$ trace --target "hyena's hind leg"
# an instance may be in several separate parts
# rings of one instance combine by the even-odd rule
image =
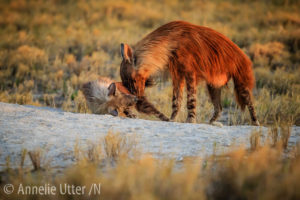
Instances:
[[[191,123],[196,123],[196,78],[195,74],[191,73],[186,76],[187,95],[187,103],[188,115],[186,121],[186,122]]]
[[[222,110],[221,99],[221,86],[220,88],[216,88],[209,84],[207,84],[207,87],[210,98],[214,107],[214,112],[212,117],[209,122],[211,124],[219,126],[223,126],[222,125],[221,123],[217,123],[216,121],[219,117]]]
[[[260,124],[258,120],[257,121],[256,113],[254,108],[252,98],[252,94],[250,90],[248,89],[239,85],[235,82],[235,92],[238,102],[240,105],[242,110],[244,110],[244,107],[247,106],[251,117],[252,123],[253,124],[257,126],[261,125]]]
[[[178,79],[173,78],[173,90],[172,107],[172,111],[171,118],[169,119],[173,120],[175,119],[178,113],[181,106],[183,93],[184,83],[184,79],[183,77],[181,78],[176,78]]]

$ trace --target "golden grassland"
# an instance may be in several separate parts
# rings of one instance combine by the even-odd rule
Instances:
[[[87,81],[95,79],[100,75],[120,80],[119,73],[119,65],[121,61],[119,50],[120,42],[134,44],[147,34],[163,24],[173,20],[183,20],[215,29],[232,39],[253,61],[256,80],[256,86],[254,90],[255,106],[260,123],[271,127],[268,139],[260,139],[260,133],[254,133],[250,139],[250,148],[232,148],[223,154],[206,157],[185,158],[179,162],[169,158],[156,159],[149,155],[142,154],[136,147],[134,140],[111,132],[100,142],[83,151],[75,146],[74,165],[57,172],[45,164],[41,150],[28,153],[24,150],[20,159],[20,168],[11,169],[7,158],[7,169],[1,173],[0,186],[0,199],[7,199],[1,187],[6,183],[30,185],[43,185],[47,183],[57,186],[61,183],[89,186],[93,183],[101,183],[101,196],[22,196],[15,194],[10,195],[10,199],[173,199],[260,199],[300,199],[300,146],[287,147],[291,124],[300,125],[300,2],[296,0],[245,0],[215,1],[197,0],[184,1],[174,0],[157,0],[149,1],[129,0],[103,1],[89,0],[82,1],[60,0],[2,0],[0,6],[0,101],[13,103],[55,107],[68,111],[89,113],[80,86]],[[240,112],[235,102],[231,82],[228,89],[224,88],[222,95],[222,104],[228,117],[227,123],[231,125],[249,123],[249,114]],[[170,115],[172,90],[171,82],[162,82],[146,91],[150,100],[164,113]],[[197,123],[207,122],[213,111],[204,84],[198,87]],[[24,159],[32,159],[33,170],[24,167]],[[177,121],[184,121],[186,114],[183,101],[182,111]],[[138,114],[140,118],[153,119],[154,118]]]
[[[9,198],[14,199],[129,199],[145,200],[156,199],[172,200],[181,199],[264,199],[300,199],[300,145],[287,148],[287,142],[289,138],[289,130],[285,129],[280,132],[276,129],[271,129],[267,138],[261,138],[261,132],[254,132],[250,138],[250,148],[245,148],[245,146],[233,147],[221,154],[214,154],[208,157],[198,157],[184,158],[181,162],[170,158],[157,159],[148,154],[144,154],[136,147],[137,141],[135,136],[126,136],[115,133],[109,133],[101,140],[91,145],[89,149],[83,151],[76,145],[74,155],[75,164],[59,172],[52,172],[56,170],[48,167],[44,160],[45,153],[41,150],[30,152],[28,156],[25,149],[20,159],[20,166],[16,169],[7,168],[2,174],[1,187],[6,183],[11,183],[18,189],[20,182],[24,186],[43,186],[47,184],[59,188],[61,184],[90,187],[94,184],[101,183],[101,190],[100,195],[93,195],[89,196],[87,191],[82,195],[60,195],[58,191],[55,195],[25,195],[21,193],[17,194],[17,189],[13,194],[5,195],[1,189],[0,194],[3,199]],[[33,167],[29,168],[22,165],[27,157],[31,159]]]
[[[18,0],[13,1],[5,0],[0,2],[0,101],[5,102],[56,107],[67,111],[89,113],[80,86],[87,81],[95,79],[98,75],[107,76],[119,80],[119,65],[121,61],[119,53],[119,46],[121,42],[133,44],[140,40],[145,35],[161,25],[173,20],[183,20],[200,25],[207,26],[217,30],[229,37],[243,49],[253,61],[256,80],[256,87],[254,94],[256,101],[255,105],[260,122],[265,125],[284,122],[290,124],[300,125],[300,4],[298,0],[242,1],[235,0],[227,1],[220,1],[192,0],[188,1],[170,0],[157,1],[121,0],[114,1],[104,0],[100,1],[92,0],[81,1],[55,0],[48,1]],[[170,82],[166,82],[147,90],[153,94],[149,98],[161,111],[169,115],[171,111],[171,98],[172,90]],[[223,89],[222,102],[228,113],[228,125],[249,123],[249,116],[240,112],[237,108],[232,90],[232,83],[229,89]],[[212,108],[205,88],[202,84],[199,88],[198,99],[198,110],[197,123],[207,122],[212,112]],[[184,104],[178,121],[184,121],[186,113]],[[143,118],[152,119],[153,117],[138,115]]]
[[[47,183],[57,186],[61,183],[89,186],[93,183],[101,183],[101,196],[28,196],[13,194],[8,197],[14,199],[155,199],[300,199],[300,146],[287,147],[291,124],[300,125],[300,2],[296,0],[240,0],[220,1],[193,0],[187,1],[171,0],[147,1],[129,0],[103,1],[89,0],[82,1],[60,0],[1,0],[0,8],[0,101],[13,103],[55,107],[74,112],[90,112],[87,108],[80,86],[87,81],[95,79],[100,75],[120,80],[119,67],[121,60],[119,53],[120,42],[134,44],[148,33],[163,24],[173,20],[183,20],[215,29],[232,39],[253,61],[257,87],[254,89],[255,105],[259,120],[262,124],[271,126],[268,139],[260,139],[260,133],[254,133],[250,139],[250,148],[232,148],[223,154],[206,157],[185,158],[180,162],[170,158],[156,159],[149,155],[142,154],[136,147],[134,138],[127,138],[111,132],[103,140],[84,151],[75,146],[74,165],[60,171],[48,167],[43,161],[43,152],[39,151],[29,152],[23,151],[20,160],[20,167],[12,170],[7,159],[7,169],[1,173],[0,186],[0,199],[7,199],[1,187],[6,183],[30,185],[43,185]],[[228,116],[228,124],[242,124],[250,122],[248,113],[241,113],[235,102],[231,82],[228,89],[224,88],[222,95],[222,104]],[[172,90],[171,82],[164,82],[146,91],[151,101],[164,113],[170,115]],[[205,88],[202,84],[198,89],[197,123],[207,122],[213,111]],[[33,164],[33,170],[24,167],[24,160],[29,158]],[[184,121],[186,113],[183,107],[178,120]],[[148,116],[138,115],[147,119],[154,119]]]

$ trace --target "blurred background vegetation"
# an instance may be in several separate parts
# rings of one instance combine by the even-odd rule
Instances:
[[[256,87],[254,91],[255,105],[260,122],[265,125],[271,125],[269,143],[263,144],[259,133],[254,133],[250,140],[250,148],[237,149],[222,155],[213,155],[207,158],[186,158],[180,163],[168,158],[157,161],[149,155],[142,155],[132,158],[127,154],[136,154],[119,135],[108,134],[103,143],[93,146],[86,152],[78,152],[74,159],[79,163],[54,177],[50,169],[39,165],[41,157],[39,152],[32,153],[30,158],[36,168],[33,172],[24,168],[22,164],[27,154],[26,149],[22,154],[20,168],[15,171],[8,167],[1,175],[0,183],[43,185],[50,181],[51,185],[58,185],[63,182],[78,185],[88,185],[101,182],[101,197],[107,199],[224,199],[299,199],[300,156],[300,148],[299,144],[290,150],[286,149],[290,131],[287,127],[293,124],[300,125],[300,0],[191,0],[187,1],[173,0],[155,0],[151,1],[127,0],[100,0],[0,0],[0,101],[13,103],[55,107],[74,112],[88,112],[80,87],[83,82],[96,79],[100,75],[119,80],[119,65],[121,61],[119,50],[120,42],[134,44],[156,28],[170,21],[183,20],[196,24],[211,27],[232,39],[253,61],[256,80]],[[249,123],[249,112],[243,113],[238,109],[234,99],[231,82],[228,89],[224,88],[222,93],[223,115],[221,120],[230,125]],[[170,115],[172,90],[169,81],[148,89],[148,98],[163,112]],[[205,88],[202,84],[198,90],[197,122],[207,122],[213,111]],[[184,121],[186,113],[184,106],[177,121]],[[12,198],[31,199],[31,196],[21,196],[13,194]],[[53,199],[53,196],[35,196],[35,199]],[[98,196],[82,196],[82,199],[99,199]],[[70,199],[70,196],[56,196],[60,199]],[[138,116],[152,120],[150,116]],[[0,193],[1,199],[3,194],[1,188]],[[282,127],[280,132],[278,126]]]
[[[67,111],[78,112],[88,112],[80,87],[84,82],[96,79],[99,75],[106,76],[119,80],[119,65],[121,61],[119,50],[120,42],[134,44],[156,28],[170,21],[177,20],[184,20],[196,24],[210,27],[224,34],[234,41],[252,59],[256,78],[255,105],[260,122],[265,125],[286,123],[300,125],[300,0],[233,0],[225,1],[191,0],[187,1],[173,0],[156,0],[150,1],[130,0],[102,1],[90,0],[0,0],[0,101],[13,103],[57,107]],[[223,89],[222,100],[224,111],[221,119],[228,125],[249,123],[249,117],[248,112],[242,114],[235,103],[231,84],[229,89]],[[147,90],[153,95],[148,96],[157,108],[169,116],[171,112],[171,98],[172,90],[170,82],[166,82]],[[199,89],[197,122],[207,122],[213,110],[203,84]],[[184,121],[186,113],[184,105],[177,121]],[[139,115],[141,117],[151,119],[151,117]]]

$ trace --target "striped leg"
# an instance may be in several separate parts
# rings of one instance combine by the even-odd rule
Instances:
[[[179,80],[173,79],[173,92],[172,107],[172,111],[171,120],[174,120],[176,117],[178,113],[181,106],[182,99],[182,95],[184,86],[184,79],[182,78],[177,79]]]
[[[250,113],[251,119],[252,119],[252,123],[257,126],[261,125],[260,124],[258,120],[257,119],[253,104],[251,98],[247,106]]]
[[[125,117],[132,118],[136,118],[136,115],[132,113],[131,108],[129,107],[125,107],[123,113],[127,116]]]
[[[187,95],[187,103],[188,115],[186,121],[188,123],[196,123],[196,79],[195,74],[188,74],[188,76],[186,76]]]
[[[258,120],[257,119],[255,111],[253,104],[251,95],[249,91],[250,90],[245,89],[242,93],[242,97],[245,103],[245,105],[247,105],[252,121],[252,125],[253,124],[257,126],[261,125],[260,124]]]
[[[136,109],[140,112],[147,114],[151,114],[155,115],[155,116],[163,121],[169,121],[169,117],[168,119],[164,114],[159,111],[144,97],[140,97],[137,102],[136,107]]]
[[[208,84],[207,83],[207,88],[213,105],[214,107],[214,113],[211,119],[210,120],[210,124],[213,124],[218,118],[219,117],[222,110],[221,101],[221,88],[216,88]]]
[[[242,102],[240,102],[247,106],[252,120],[252,124],[259,126],[260,124],[258,120],[257,119],[254,107],[253,105],[251,91],[250,93],[249,89],[242,87],[238,87],[236,83],[236,89],[235,87],[237,94],[238,92],[239,98]],[[243,107],[242,108],[243,110]]]

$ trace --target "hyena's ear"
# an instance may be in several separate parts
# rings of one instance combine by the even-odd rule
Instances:
[[[115,96],[116,92],[116,84],[115,83],[111,83],[109,87],[108,88],[108,96]]]
[[[133,59],[133,52],[131,48],[128,44],[125,44],[121,43],[120,52],[121,50],[121,55],[124,61],[125,60],[126,60],[130,62],[131,63]]]

